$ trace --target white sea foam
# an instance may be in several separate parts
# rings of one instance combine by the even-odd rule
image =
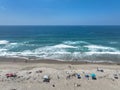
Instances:
[[[86,52],[86,55],[107,55],[105,54],[110,55],[120,55],[120,51],[116,52]]]
[[[38,57],[45,56],[43,57],[47,56],[55,55],[59,54],[57,55],[61,54],[70,53],[66,51],[67,48],[71,49],[69,48],[76,48],[76,47],[68,45],[60,44],[57,45],[52,46],[48,46],[37,48],[33,50],[25,50],[22,52],[18,54],[20,54],[26,56],[36,56]]]
[[[99,51],[104,52],[115,52],[119,51],[115,48],[109,47],[98,45],[87,45],[83,47],[89,48],[87,49],[91,51],[91,52],[95,52]]]
[[[59,44],[52,47],[57,48],[76,48],[76,47],[68,45],[63,44]]]
[[[43,57],[49,57],[55,55],[65,54],[67,52],[64,50],[65,46],[64,48],[60,48],[59,46],[59,48],[52,46],[45,46],[47,47],[42,47],[32,50],[25,50],[22,52],[17,52],[18,55],[26,56],[30,56]]]
[[[1,52],[7,51],[7,49],[0,49],[0,53]]]
[[[12,45],[17,45],[19,43],[9,43]]]
[[[19,44],[17,43],[9,43],[7,44],[6,44],[3,48],[8,50],[19,46]]]
[[[99,56],[105,58],[103,57],[107,58],[106,57],[110,58],[111,56],[111,58],[118,57],[116,58],[120,59],[120,51],[115,48],[103,46],[97,45],[86,45],[82,47],[76,46],[75,47],[72,43],[71,45],[65,44],[59,44],[51,46],[46,46],[37,48],[33,50],[26,50],[15,52],[9,51],[10,48],[17,48],[15,47],[19,48],[18,46],[24,45],[21,43],[10,43],[6,45],[5,44],[4,48],[1,48],[0,51],[0,56],[16,57],[23,57],[21,58],[25,57],[25,58],[29,57],[33,57],[45,59],[55,59],[59,60],[57,59],[64,60],[91,60],[95,59],[95,60],[99,58]],[[88,50],[89,51],[81,52],[80,53],[79,49],[77,50],[76,48],[87,48]]]
[[[88,42],[84,41],[65,41],[62,43],[70,45],[81,44],[81,43],[84,44],[90,44]]]
[[[0,44],[8,44],[9,42],[10,41],[4,40],[0,40]]]

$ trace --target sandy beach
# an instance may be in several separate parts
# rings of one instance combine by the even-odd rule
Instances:
[[[19,59],[17,62],[15,58],[13,61],[9,61],[9,58],[3,60],[3,58],[1,58],[0,67],[0,90],[119,90],[120,86],[120,65],[114,64],[107,64],[103,63],[99,64],[85,63],[67,63],[69,62],[63,63],[65,62],[49,61],[50,60],[35,62],[27,62],[24,60],[20,61]],[[42,82],[44,81],[44,77],[45,75],[49,77],[49,82]],[[93,72],[96,76],[96,80],[93,80],[91,74],[93,74]],[[12,74],[16,76],[9,76],[7,75]],[[81,75],[80,76],[80,78],[78,78],[77,74]],[[89,75],[89,77],[85,77],[85,75]]]

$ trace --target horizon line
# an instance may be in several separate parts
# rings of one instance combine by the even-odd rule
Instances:
[[[120,26],[120,25],[33,25],[35,24],[31,25],[26,25],[28,24],[24,25],[0,25],[1,26]]]

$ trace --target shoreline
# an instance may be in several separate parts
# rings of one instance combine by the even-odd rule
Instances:
[[[46,59],[36,59],[38,60],[34,59],[30,59],[18,58],[4,57],[0,57],[0,63],[3,63],[1,62],[6,63],[29,63],[27,64],[32,63],[38,63],[51,64],[69,64],[74,65],[87,64],[94,64],[107,65],[120,65],[120,62],[116,63],[118,62],[94,62],[80,61],[64,61],[60,60]]]

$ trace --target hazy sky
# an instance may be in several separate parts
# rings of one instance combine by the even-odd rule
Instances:
[[[0,0],[0,25],[120,25],[120,0]]]

